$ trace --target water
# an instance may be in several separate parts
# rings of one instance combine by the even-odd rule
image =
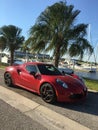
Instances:
[[[86,72],[80,72],[78,71],[74,73],[76,73],[76,74],[85,78],[93,79],[94,80],[98,80],[98,71],[94,73]]]

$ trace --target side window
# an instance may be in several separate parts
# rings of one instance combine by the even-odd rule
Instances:
[[[37,70],[37,69],[35,65],[28,65],[27,64],[26,69],[29,73],[31,72],[35,72],[36,74]]]

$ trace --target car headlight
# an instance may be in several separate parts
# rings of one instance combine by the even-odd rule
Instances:
[[[56,81],[58,84],[64,88],[68,88],[67,84],[63,81],[60,79],[56,79]]]

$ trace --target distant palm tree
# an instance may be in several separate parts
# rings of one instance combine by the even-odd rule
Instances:
[[[66,2],[58,2],[51,6],[47,7],[45,11],[41,13],[37,20],[36,24],[30,28],[30,36],[27,41],[26,44],[28,44],[32,47],[33,51],[35,51],[40,52],[44,50],[47,52],[51,50],[53,51],[53,55],[55,58],[55,66],[58,67],[59,60],[65,53],[69,53],[72,56],[80,56],[82,59],[85,50],[88,50],[90,54],[91,52],[92,54],[93,49],[91,45],[89,43],[85,38],[87,25],[83,24],[78,24],[77,26],[75,22],[77,17],[80,12],[79,10],[74,10],[74,6],[72,5],[67,5]]]
[[[14,58],[14,51],[18,49],[22,46],[24,39],[23,35],[22,37],[21,35],[21,31],[23,31],[19,28],[13,25],[7,25],[9,26],[4,26],[0,28],[0,47],[3,49],[8,49],[10,51],[11,63],[10,64],[12,65]]]

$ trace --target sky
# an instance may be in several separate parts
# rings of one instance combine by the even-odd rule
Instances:
[[[0,27],[4,26],[5,25],[13,25],[17,26],[22,29],[22,35],[26,37],[24,38],[28,38],[29,34],[29,29],[35,24],[36,20],[40,14],[42,12],[49,6],[53,5],[55,3],[61,1],[59,0],[0,0]],[[67,0],[67,4],[70,5],[70,4],[74,5],[74,9],[76,10],[77,9],[81,11],[77,18],[76,22],[77,24],[79,23],[90,24],[90,31],[87,31],[91,33],[91,38],[88,32],[87,39],[88,37],[88,40],[92,41],[92,44],[95,49],[95,54],[97,58],[97,63],[98,61],[98,57],[96,53],[97,52],[98,52],[98,17],[98,0]],[[92,62],[94,59],[94,58],[92,55],[91,58]],[[86,58],[85,56],[85,60],[87,60]]]

